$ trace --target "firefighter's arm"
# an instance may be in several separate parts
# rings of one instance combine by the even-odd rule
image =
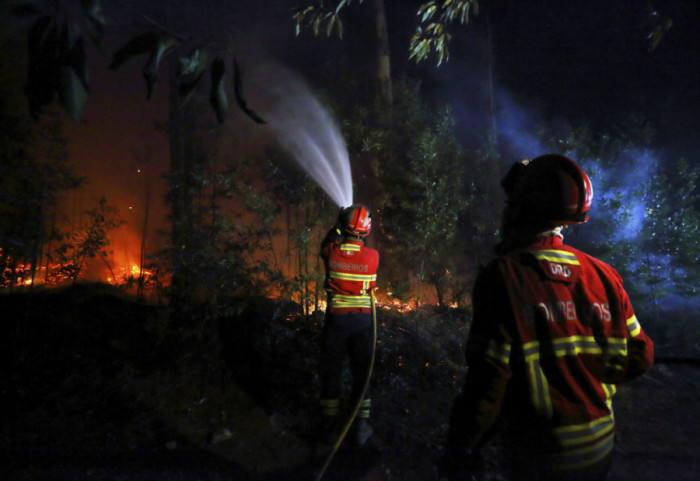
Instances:
[[[508,381],[511,375],[509,356],[510,337],[505,326],[501,321],[509,314],[507,292],[499,274],[494,271],[479,274],[473,293],[474,309],[474,316],[465,351],[465,357],[468,368],[466,379],[461,393],[454,401],[450,415],[448,435],[444,454],[438,466],[441,480],[452,480],[474,479],[482,469],[479,449],[488,439],[499,416]]]
[[[629,381],[641,376],[647,372],[653,367],[654,359],[654,348],[653,343],[643,330],[635,315],[627,320],[630,337],[627,342],[627,366],[624,381]]]
[[[451,415],[448,445],[460,445],[474,448],[483,443],[483,437],[497,421],[508,382],[511,376],[510,361],[510,345],[512,340],[505,323],[510,314],[508,295],[501,277],[496,269],[480,274],[475,285],[473,297],[474,307],[474,316],[465,351],[465,357],[468,369],[463,390],[454,403]]]
[[[620,282],[618,286],[618,295],[622,303],[622,308],[625,313],[625,323],[628,336],[627,343],[627,358],[624,381],[632,380],[641,376],[647,372],[653,367],[654,359],[654,348],[652,340],[647,336],[635,314],[627,293]]]
[[[321,254],[328,245],[340,242],[343,237],[343,232],[342,227],[338,222],[328,231],[321,243]]]
[[[634,312],[628,296],[620,281],[617,294],[625,320],[619,319],[626,324],[622,327],[626,332],[627,336],[626,343],[627,345],[626,354],[621,365],[621,369],[617,377],[616,383],[622,383],[633,380],[641,376],[647,372],[653,367],[654,359],[654,348],[652,340],[647,336]]]

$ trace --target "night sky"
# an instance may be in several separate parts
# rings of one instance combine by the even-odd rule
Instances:
[[[500,6],[493,15],[494,61],[496,86],[502,94],[509,96],[533,119],[559,120],[570,123],[585,121],[594,127],[609,128],[633,113],[645,117],[658,132],[656,146],[672,157],[683,156],[696,163],[700,142],[699,130],[700,110],[700,2],[673,0],[656,3],[658,8],[650,10],[647,1],[608,2],[599,0],[566,2],[540,0],[531,2],[497,2]],[[470,29],[469,25],[455,35],[452,46],[453,53],[449,66],[427,74],[436,77],[435,88],[447,87],[447,98],[463,108],[464,115],[469,115],[478,100],[468,100],[469,92],[484,86],[473,75],[484,70],[483,43],[486,37],[483,23],[478,17]],[[649,51],[649,35],[654,23],[671,17],[673,24],[653,51]]]
[[[612,2],[605,0],[570,1],[542,0],[522,2],[500,0],[492,3],[495,80],[498,95],[520,112],[524,131],[541,119],[570,123],[585,121],[596,127],[608,128],[634,112],[647,118],[658,131],[654,146],[665,159],[672,160],[682,156],[697,166],[700,141],[700,1],[686,0]],[[146,189],[153,191],[153,203],[159,205],[163,191],[160,175],[169,166],[166,136],[153,130],[154,123],[167,120],[167,89],[164,81],[157,85],[153,100],[147,101],[139,63],[111,72],[107,67],[115,50],[143,28],[143,21],[133,22],[135,11],[162,22],[168,5],[177,25],[211,42],[219,28],[225,30],[245,72],[258,68],[263,58],[287,67],[313,84],[323,72],[318,72],[338,51],[351,52],[359,71],[371,72],[373,66],[369,1],[353,7],[346,15],[346,40],[314,38],[308,32],[296,38],[290,10],[298,0],[212,1],[205,10],[198,1],[142,2],[105,0],[105,11],[119,21],[109,29],[103,50],[90,52],[92,88],[83,123],[67,125],[71,153],[81,173],[89,176],[91,182],[81,197],[89,199],[105,193],[132,225],[140,225]],[[427,98],[452,104],[464,133],[484,131],[486,24],[482,15],[466,26],[453,26],[450,63],[437,68],[432,59],[417,66],[408,60],[408,40],[416,24],[415,12],[421,1],[385,0],[392,48],[393,74],[407,73],[422,78]],[[240,137],[256,138],[258,126],[236,109],[230,92],[231,111],[223,128],[235,147]],[[654,25],[668,18],[674,22],[656,48],[650,52],[648,36]],[[258,85],[247,85],[247,101],[253,108],[265,108],[256,96]],[[132,231],[114,242],[115,252],[127,248],[136,234]],[[519,157],[541,153],[524,151]],[[153,229],[164,227],[154,222]]]

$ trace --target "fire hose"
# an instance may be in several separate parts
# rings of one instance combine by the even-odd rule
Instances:
[[[377,333],[376,305],[375,298],[374,289],[370,289],[370,294],[372,313],[372,341],[371,356],[366,378],[362,389],[349,419],[335,442],[331,451],[327,457],[325,463],[314,480],[317,481],[321,480],[356,418],[364,399],[364,396],[371,380],[376,351]]]

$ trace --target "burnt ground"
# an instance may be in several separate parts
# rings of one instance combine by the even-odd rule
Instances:
[[[233,301],[226,317],[215,320],[205,315],[195,316],[189,325],[173,329],[163,308],[143,305],[106,286],[75,286],[71,289],[0,296],[1,328],[0,466],[5,480],[101,480],[118,481],[241,480],[245,481],[314,480],[325,459],[326,449],[314,443],[318,393],[317,360],[320,333],[318,319],[301,317],[295,305],[257,299]],[[378,480],[419,481],[436,479],[435,465],[442,447],[449,408],[464,376],[460,344],[467,335],[468,312],[455,310],[443,313],[427,308],[407,314],[379,310],[379,341],[374,376],[373,413],[376,447],[356,448],[344,442],[325,473],[324,480]],[[700,480],[700,368],[696,341],[664,339],[656,348],[661,361],[646,377],[620,389],[616,398],[619,439],[611,481]],[[486,470],[482,480],[503,480],[496,444],[486,449]]]

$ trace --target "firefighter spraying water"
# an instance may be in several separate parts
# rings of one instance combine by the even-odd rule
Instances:
[[[321,479],[332,458],[348,432],[352,429],[351,441],[361,447],[373,438],[373,430],[369,422],[371,406],[371,389],[370,384],[376,344],[376,314],[373,290],[376,284],[379,256],[377,250],[364,246],[364,240],[371,230],[371,214],[364,205],[355,204],[340,210],[337,223],[329,230],[322,243],[320,254],[324,261],[326,273],[325,287],[328,297],[327,307],[323,329],[320,369],[322,387],[320,403],[321,410],[320,443],[333,444],[333,448],[317,478]],[[352,390],[350,398],[355,405],[347,419],[339,418],[343,360],[349,358],[352,377]]]
[[[370,387],[376,344],[376,315],[373,289],[375,285],[379,256],[376,250],[365,246],[364,240],[371,230],[371,214],[365,205],[354,204],[350,164],[346,144],[335,122],[318,101],[302,83],[292,82],[293,95],[284,95],[279,98],[276,115],[267,115],[278,140],[299,164],[340,208],[336,224],[330,229],[322,242],[320,254],[324,261],[326,278],[327,304],[323,328],[320,365],[321,389],[319,443],[332,448],[316,478],[320,480],[347,434],[356,446],[375,445],[373,430],[369,422],[371,404]],[[350,412],[347,416],[341,405],[341,394],[343,363],[348,358],[352,376],[352,388],[349,398]]]

